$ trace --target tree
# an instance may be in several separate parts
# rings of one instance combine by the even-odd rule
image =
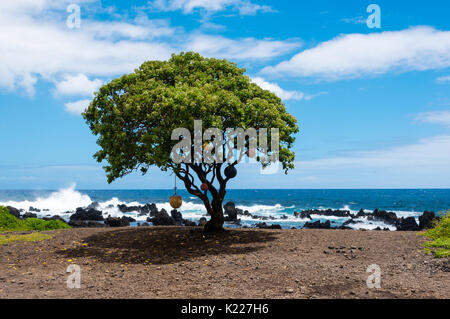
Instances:
[[[194,120],[201,120],[206,128],[217,128],[222,131],[228,128],[256,129],[269,128],[278,128],[280,144],[278,158],[285,172],[293,168],[295,155],[291,150],[298,128],[296,119],[288,113],[280,98],[268,91],[251,82],[250,78],[244,75],[245,69],[238,68],[236,64],[224,60],[205,58],[196,53],[190,52],[175,55],[168,61],[149,61],[144,63],[133,73],[120,77],[101,87],[83,115],[93,134],[99,136],[97,143],[101,148],[94,156],[98,162],[107,162],[105,169],[109,183],[134,171],[141,171],[144,175],[152,165],[164,171],[172,170],[184,184],[188,192],[202,200],[211,219],[205,227],[205,231],[212,232],[222,230],[224,222],[223,203],[230,178],[225,176],[224,171],[227,166],[236,166],[239,160],[226,164],[216,162],[209,164],[195,162],[176,164],[171,157],[172,150],[177,141],[172,141],[171,133],[178,128],[194,129]],[[198,182],[206,184],[208,189],[204,191],[198,186]],[[245,145],[245,152],[249,151],[250,145],[248,141]],[[263,166],[268,164],[257,158]]]

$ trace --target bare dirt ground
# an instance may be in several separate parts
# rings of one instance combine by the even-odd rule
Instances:
[[[48,233],[54,234],[53,239],[32,243],[12,243],[0,246],[0,298],[256,298],[450,298],[450,259],[439,260],[423,252],[423,237],[413,232],[392,232],[325,230],[229,230],[225,233],[206,237],[196,228],[140,228],[73,229]],[[71,264],[79,265],[81,270],[81,289],[67,289],[67,267]],[[381,269],[381,289],[368,289],[366,281],[369,275],[366,271],[370,264],[378,264]]]

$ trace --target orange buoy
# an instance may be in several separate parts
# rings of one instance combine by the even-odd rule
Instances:
[[[205,151],[209,151],[211,150],[211,146],[210,143],[206,142],[203,144],[203,150]]]
[[[204,182],[201,186],[201,190],[203,191],[207,191],[208,189],[208,185],[205,183]]]
[[[176,177],[175,175],[174,182],[175,185],[174,190],[174,194],[171,198],[170,196],[170,204],[173,209],[177,209],[181,207],[182,205],[182,197],[178,195],[177,195],[176,191],[177,191],[176,181]]]
[[[256,154],[256,150],[253,148],[252,148],[248,150],[247,155],[249,158],[254,158]]]

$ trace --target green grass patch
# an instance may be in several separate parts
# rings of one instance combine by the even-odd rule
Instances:
[[[39,241],[46,240],[53,238],[53,235],[45,234],[38,232],[34,232],[36,233],[24,234],[8,234],[0,235],[0,245],[2,245],[14,242],[35,242]]]
[[[34,218],[30,218],[23,220],[17,218],[9,213],[8,209],[0,206],[0,232],[9,231],[34,231],[32,230],[42,231],[62,229],[67,229],[71,227],[63,222],[59,220],[53,220],[45,221],[40,219]]]
[[[424,234],[427,237],[432,240],[427,242],[423,245],[426,247],[425,252],[434,252],[435,256],[439,258],[450,257],[450,213],[447,213],[447,215],[442,217],[435,225],[435,227],[426,231]]]

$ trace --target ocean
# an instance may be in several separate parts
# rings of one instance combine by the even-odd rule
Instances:
[[[274,221],[266,221],[267,224],[280,224],[283,228],[302,227],[308,220],[304,220],[294,217],[294,212],[310,209],[344,209],[356,214],[361,209],[370,212],[377,209],[395,212],[400,217],[407,217],[412,216],[417,219],[425,210],[443,213],[450,208],[450,189],[425,189],[353,190],[349,189],[343,190],[261,190],[249,189],[247,190],[228,190],[224,204],[230,201],[234,202],[238,208],[249,211],[251,214],[278,218]],[[138,221],[134,224],[145,222],[146,217],[133,212],[124,214],[118,210],[117,205],[137,206],[149,203],[155,203],[159,209],[164,209],[170,213],[169,197],[173,195],[173,190],[78,190],[73,186],[67,189],[53,190],[0,190],[0,206],[10,206],[27,211],[32,207],[42,210],[37,216],[59,215],[67,220],[77,207],[85,207],[94,202],[98,202],[105,217],[109,215],[119,217],[124,215],[132,217]],[[183,214],[183,218],[198,222],[201,217],[206,216],[206,212],[200,200],[184,191],[179,189],[178,193],[183,197],[183,206],[178,210]],[[370,221],[363,218],[360,223],[349,227],[372,229],[379,227],[395,230],[395,227],[375,221]],[[333,228],[339,226],[348,219],[332,216],[312,215],[313,221],[319,220],[323,222],[330,219]],[[242,216],[242,225],[251,227],[261,221]],[[287,215],[287,219],[281,219],[282,215]],[[235,227],[230,224],[226,227]]]

